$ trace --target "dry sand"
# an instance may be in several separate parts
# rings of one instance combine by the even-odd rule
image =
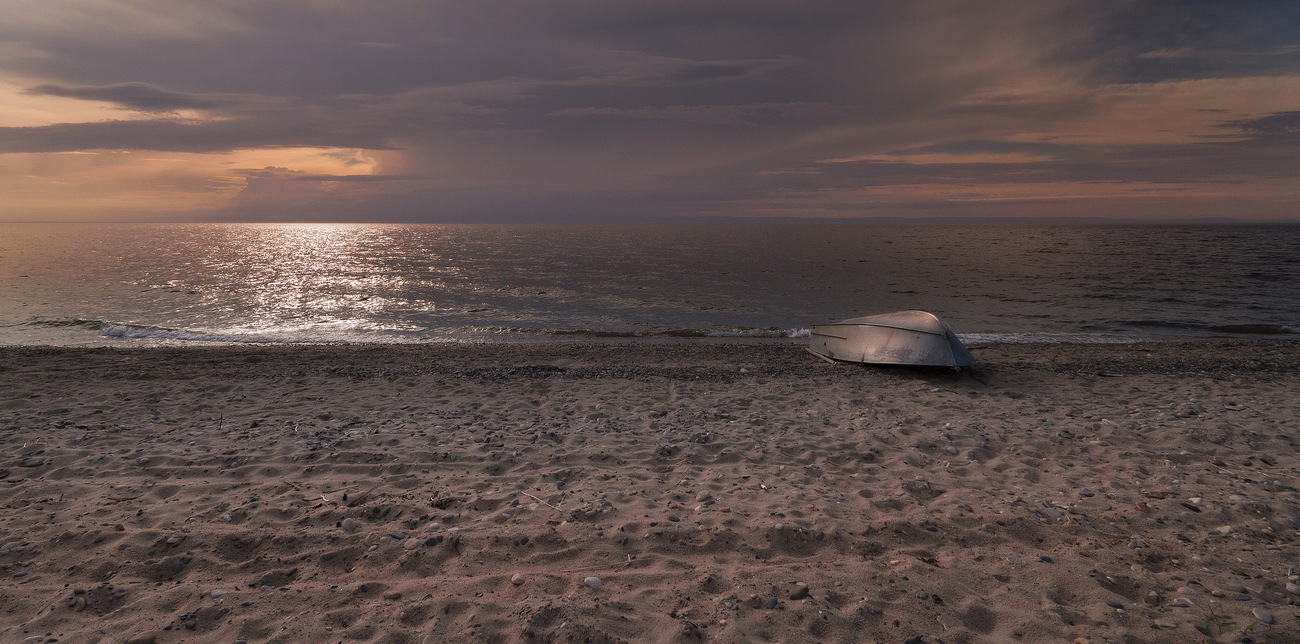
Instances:
[[[0,642],[784,642],[1298,642],[1299,535],[1300,342],[975,347],[981,366],[974,374],[826,365],[790,344],[419,347],[236,347],[124,349],[0,348]]]

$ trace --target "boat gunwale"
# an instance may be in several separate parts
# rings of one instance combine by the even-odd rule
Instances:
[[[908,327],[890,324],[856,322],[852,323],[837,322],[811,326],[810,331],[810,335],[825,335],[828,337],[836,337],[842,339],[848,339],[817,332],[818,327],[830,327],[834,326],[851,327],[869,327],[888,328],[902,330],[934,336],[946,336],[948,332],[948,328],[946,324],[941,322],[944,326],[943,330],[939,332],[935,332]]]

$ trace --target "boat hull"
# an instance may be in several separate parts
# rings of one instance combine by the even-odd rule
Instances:
[[[962,367],[974,364],[974,359],[946,325],[942,325],[942,334],[895,327],[856,323],[837,323],[812,326],[809,349],[832,360],[889,365],[934,366]]]

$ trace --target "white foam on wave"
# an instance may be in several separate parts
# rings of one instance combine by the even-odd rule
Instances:
[[[167,342],[189,342],[259,344],[345,343],[350,344],[404,344],[420,341],[420,335],[411,332],[414,327],[397,325],[367,325],[357,320],[334,320],[301,325],[266,328],[248,327],[232,327],[219,330],[174,328],[170,327],[104,322],[97,327],[100,336],[109,338]]]
[[[705,333],[705,337],[722,338],[800,338],[809,337],[809,329],[797,329],[737,329],[725,331],[713,331]]]
[[[142,339],[196,342],[233,343],[299,343],[313,341],[306,338],[265,334],[241,334],[215,333],[158,327],[123,324],[106,324],[100,330],[100,336],[127,339]]]

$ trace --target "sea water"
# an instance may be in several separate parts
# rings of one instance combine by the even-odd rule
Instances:
[[[210,342],[536,342],[800,337],[812,324],[902,309],[924,309],[939,315],[966,340],[1117,342],[1294,333],[1300,328],[1300,226],[1262,225],[817,224],[485,224],[481,225],[259,224],[0,224],[0,343],[69,345]]]

